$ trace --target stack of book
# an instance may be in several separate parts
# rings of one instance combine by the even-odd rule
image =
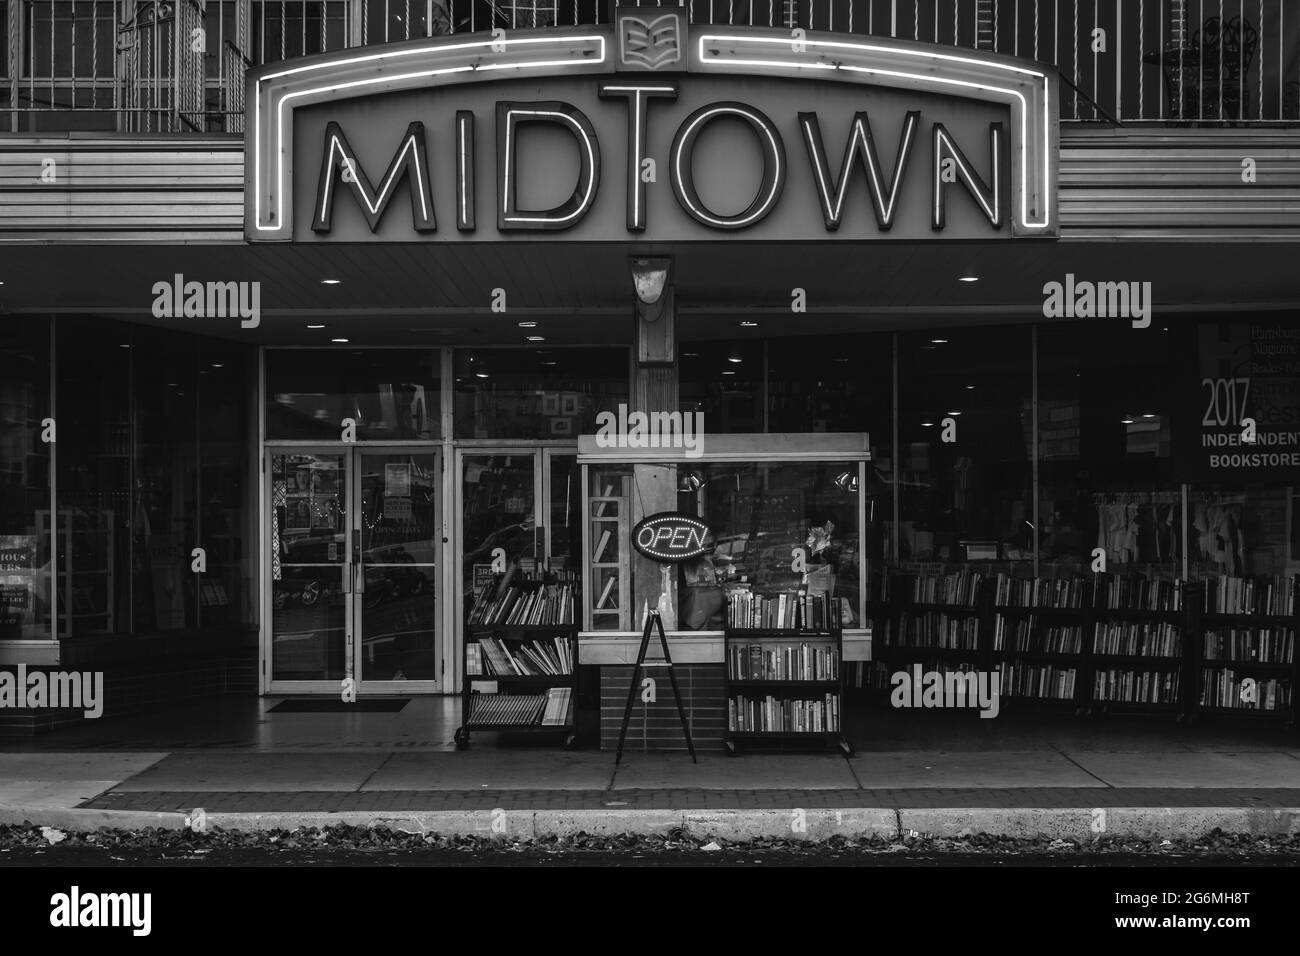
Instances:
[[[1182,608],[1182,582],[1170,580],[1149,580],[1137,577],[1126,577],[1115,574],[1098,574],[1093,581],[1093,605],[1100,608],[1120,610],[1175,611]]]
[[[1281,576],[1256,580],[1236,577],[1221,576],[1215,581],[1207,582],[1205,589],[1205,610],[1210,613],[1233,614],[1291,615],[1295,613],[1295,578]]]
[[[1233,709],[1251,709],[1268,711],[1287,710],[1291,705],[1293,689],[1289,681],[1276,679],[1260,679],[1236,673],[1231,669],[1205,669],[1202,674],[1200,706]],[[1244,684],[1249,679],[1251,684]]]
[[[914,579],[912,599],[914,603],[941,604],[974,607],[978,601],[980,586],[985,577],[979,573],[967,570],[962,570],[948,575],[919,575]]]
[[[1179,657],[1183,653],[1179,628],[1169,623],[1133,623],[1116,622],[1106,623],[1098,622],[1095,626],[1093,652],[1099,654],[1124,655],[1152,657]]]
[[[838,679],[839,655],[835,646],[816,646],[804,644],[774,647],[770,644],[728,645],[729,679],[736,680],[824,681]]]
[[[900,633],[904,645],[919,647],[933,647],[968,650],[978,650],[979,642],[980,619],[973,616],[951,617],[943,613],[929,612],[914,613],[904,611],[900,618]]]
[[[1247,661],[1259,663],[1290,664],[1294,658],[1295,633],[1291,628],[1232,628],[1216,632],[1207,632],[1204,636],[1204,657],[1208,660]]]
[[[477,594],[468,622],[472,626],[509,625],[514,626],[552,626],[572,624],[575,620],[575,584],[546,585],[541,587],[509,586],[501,595],[494,595],[497,585],[485,583]]]
[[[728,727],[731,732],[782,732],[813,733],[838,731],[840,718],[838,695],[827,693],[823,699],[793,699],[772,697],[756,698],[737,696],[728,700]]]
[[[1001,667],[1000,693],[1007,695],[1047,699],[1070,700],[1075,696],[1077,670],[1073,667],[1063,668],[1050,665],[1039,665],[1003,663]]]
[[[1005,574],[997,574],[994,603],[999,606],[1020,607],[1081,608],[1087,582],[1082,577],[1051,579],[1014,579]]]
[[[476,676],[561,676],[573,674],[572,648],[569,640],[564,638],[541,639],[520,644],[513,649],[501,638],[482,637],[466,644],[466,657],[467,673]]]
[[[734,629],[777,629],[821,631],[840,626],[838,602],[824,594],[809,594],[801,592],[784,592],[773,595],[763,595],[741,590],[731,591],[728,609],[728,626]]]
[[[470,715],[467,726],[532,726],[540,720],[548,698],[546,694],[523,695],[509,694],[473,694]]]
[[[1180,677],[1178,670],[1160,671],[1138,671],[1118,669],[1099,670],[1094,671],[1094,701],[1157,704],[1173,704],[1178,702]]]

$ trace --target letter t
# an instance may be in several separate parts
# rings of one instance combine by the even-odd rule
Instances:
[[[646,189],[641,174],[642,163],[645,158],[647,134],[648,100],[653,97],[676,100],[677,88],[675,83],[642,84],[631,82],[601,83],[599,95],[603,98],[625,98],[628,102],[628,148],[627,228],[630,233],[644,231],[646,227]]]

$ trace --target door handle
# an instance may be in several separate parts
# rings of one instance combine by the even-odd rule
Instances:
[[[355,594],[364,594],[365,590],[365,567],[359,562],[353,565],[355,571],[356,579],[354,589]]]
[[[342,566],[342,587],[343,593],[348,594],[352,593],[353,585],[353,566],[349,561]]]

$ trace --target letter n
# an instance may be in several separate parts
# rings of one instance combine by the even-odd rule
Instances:
[[[946,159],[954,163],[957,175],[994,229],[1001,229],[1004,219],[1002,204],[1004,126],[1000,123],[990,123],[991,187],[977,172],[943,125],[935,122],[933,133],[934,138],[933,177],[934,186],[932,228],[938,230],[945,228],[947,186],[943,180],[943,170]]]
[[[319,233],[331,231],[335,181],[345,169],[350,169],[352,175],[343,178],[357,200],[371,232],[375,233],[400,180],[408,177],[411,191],[413,228],[418,232],[433,232],[436,227],[423,122],[411,122],[400,142],[377,191],[362,168],[339,124],[332,121],[327,124],[312,230]]]

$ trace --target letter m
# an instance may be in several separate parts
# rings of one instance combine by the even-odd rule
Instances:
[[[1129,317],[1130,301],[1130,294],[1128,282],[1099,282],[1097,286],[1097,314],[1101,317]]]
[[[401,179],[408,178],[411,195],[413,226],[416,232],[433,232],[436,226],[423,124],[418,121],[410,123],[395,152],[379,188],[375,188],[359,162],[339,124],[332,121],[326,127],[322,162],[312,227],[314,232],[327,233],[332,229],[333,203],[337,182],[341,179],[355,197],[372,233],[376,231]]]

